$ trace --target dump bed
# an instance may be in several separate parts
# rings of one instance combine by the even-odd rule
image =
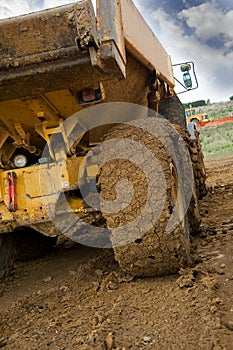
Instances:
[[[15,142],[15,134],[22,138],[30,133],[30,142],[38,146],[41,140],[35,127],[38,123],[47,123],[45,127],[56,127],[63,120],[86,107],[79,99],[80,92],[90,88],[101,93],[100,101],[110,102],[111,101],[130,102],[148,106],[147,97],[152,76],[156,76],[165,87],[168,94],[172,94],[174,86],[173,72],[169,56],[142,17],[131,0],[97,0],[97,13],[95,14],[91,0],[84,0],[79,2],[0,21],[0,130],[5,136],[0,143],[0,147],[10,135]]]
[[[88,78],[98,74],[92,66],[99,66],[102,80],[114,76],[126,75],[126,55],[127,51],[145,66],[156,69],[158,75],[170,85],[174,86],[170,59],[166,52],[145,22],[131,0],[112,1],[106,0],[100,0],[97,6],[97,19],[90,0],[80,1],[80,2],[26,15],[0,21],[0,55],[1,59],[0,68],[0,101],[48,91],[58,90],[71,85],[78,80],[81,82],[83,77]]]
[[[88,47],[93,46],[97,46],[97,37],[95,15],[90,1],[85,1],[76,4],[68,5],[27,15],[14,18],[6,19],[0,22],[0,55],[1,59],[0,68],[0,100],[6,100],[61,89],[65,87],[69,87],[73,81],[81,80],[82,76],[86,75],[84,70],[88,70],[90,76],[94,73],[90,60],[90,56],[88,51]]]

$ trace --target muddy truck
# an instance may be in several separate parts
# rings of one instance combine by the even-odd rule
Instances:
[[[11,270],[15,259],[34,258],[49,251],[54,244],[57,237],[66,237],[80,243],[100,248],[113,248],[115,256],[122,270],[136,276],[150,276],[174,273],[190,259],[190,234],[198,229],[199,222],[198,201],[206,193],[204,164],[198,134],[195,130],[187,131],[185,112],[174,90],[175,81],[170,57],[143,18],[131,0],[97,0],[96,12],[90,0],[84,0],[79,2],[0,21],[0,260],[0,277],[6,276]],[[191,86],[191,64],[185,62],[180,66],[184,76],[183,85],[189,90]],[[140,159],[148,153],[149,159]]]

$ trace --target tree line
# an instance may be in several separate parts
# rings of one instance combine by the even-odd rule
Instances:
[[[190,106],[194,108],[196,107],[200,107],[205,106],[210,104],[210,99],[205,100],[207,101],[203,100],[199,100],[187,103],[183,103],[184,108],[186,109],[190,108]],[[229,96],[229,100],[232,101],[233,101],[233,94],[230,98]]]
[[[185,109],[191,108],[190,107],[191,104],[191,107],[198,107],[205,106],[210,104],[210,100],[208,99],[207,101],[203,100],[199,100],[187,103],[184,103],[183,105]]]

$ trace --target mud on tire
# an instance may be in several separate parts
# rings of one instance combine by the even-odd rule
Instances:
[[[115,147],[118,148],[118,142],[122,142],[122,138],[131,139],[145,146],[159,162],[166,180],[166,184],[164,205],[161,209],[161,213],[155,223],[150,211],[145,214],[150,225],[149,229],[145,232],[139,231],[135,225],[134,230],[130,231],[126,229],[127,223],[133,221],[141,215],[149,195],[148,191],[147,180],[143,171],[130,161],[131,156],[125,148],[126,159],[116,159],[108,162],[102,167],[99,175],[98,184],[101,196],[106,201],[113,201],[117,199],[117,184],[123,179],[127,180],[133,187],[133,195],[129,204],[119,212],[115,213],[102,212],[103,216],[106,220],[107,226],[112,232],[111,236],[115,257],[122,269],[127,272],[137,276],[149,276],[162,275],[176,273],[181,266],[189,259],[189,237],[187,219],[184,214],[182,191],[178,185],[178,181],[177,170],[171,157],[164,145],[154,136],[143,129],[146,122],[149,126],[151,121],[148,118],[141,123],[142,128],[131,125],[124,124],[120,124],[112,128],[104,138],[106,140],[115,139]],[[172,214],[173,214],[174,202],[178,203],[175,215],[177,219],[177,226],[172,232],[168,233],[166,229]],[[177,137],[177,134],[174,129],[172,135],[168,131],[164,131],[164,139],[167,145],[173,146],[172,144]],[[152,185],[156,186],[156,181],[160,182],[159,175],[156,177],[156,169],[147,169],[151,176],[149,181],[155,181]],[[150,198],[150,202],[156,207],[160,193],[157,193],[156,198]],[[150,167],[150,163],[144,166]],[[181,221],[178,217],[182,217]]]
[[[199,137],[199,133],[195,130],[195,140],[192,140],[189,133],[187,129],[174,124],[175,129],[180,135],[185,143],[187,148],[189,152],[192,163],[193,172],[195,181],[195,185],[193,189],[193,192],[189,207],[187,212],[188,222],[190,234],[195,234],[199,232],[200,226],[201,218],[199,210],[199,199],[203,198],[207,194],[206,177],[206,172],[204,162],[204,157],[202,152],[201,145]]]
[[[201,144],[200,140],[199,133],[196,129],[195,131],[195,140],[193,140],[192,149],[192,154],[191,156],[193,164],[194,173],[196,181],[196,186],[198,190],[198,198],[200,199],[207,195],[208,189],[206,183],[206,177],[207,179],[206,173],[206,169],[204,163],[204,156],[201,148]]]
[[[191,138],[188,131],[185,129],[178,126],[174,126],[179,133],[188,147],[190,155],[192,162],[193,169],[195,180],[196,190],[196,194],[198,198],[199,199],[203,198],[207,193],[206,176],[206,171],[204,163],[204,156],[202,151],[199,133],[196,129],[195,132],[195,138],[193,141]]]

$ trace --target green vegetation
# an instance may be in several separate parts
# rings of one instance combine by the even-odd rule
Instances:
[[[209,104],[210,102],[208,99],[207,102],[204,100],[199,100],[197,101],[196,101],[188,103],[184,103],[183,105],[185,109],[186,109],[190,108],[190,104],[193,108],[205,106]]]
[[[224,102],[214,103],[210,104],[208,100],[204,106],[200,104],[198,110],[200,109],[201,111],[201,113],[208,114],[208,115],[211,120],[220,119],[227,117],[232,116],[233,110],[233,100],[228,101]],[[189,108],[189,104],[183,104],[185,108]],[[195,107],[196,103],[189,103],[194,107]],[[197,103],[201,101],[203,100],[200,100],[200,101],[196,101]],[[185,106],[187,105],[188,107]]]
[[[206,159],[233,156],[233,122],[231,122],[216,126],[206,126],[197,130],[201,133],[200,134],[202,144],[202,148]],[[204,104],[206,105],[200,104],[198,106],[202,113],[209,115],[210,120],[223,119],[223,118],[233,116],[233,96],[231,96],[229,100],[229,101],[210,104],[209,100]],[[194,108],[196,105],[196,103],[205,102],[204,100],[194,102],[190,103]],[[184,104],[184,108],[187,105],[189,109],[189,104]]]
[[[205,159],[209,159],[214,158],[232,156],[233,154],[233,122],[229,122],[231,123],[226,123],[218,126],[212,127],[208,127],[199,128],[200,135],[202,144],[202,148],[204,153]]]

